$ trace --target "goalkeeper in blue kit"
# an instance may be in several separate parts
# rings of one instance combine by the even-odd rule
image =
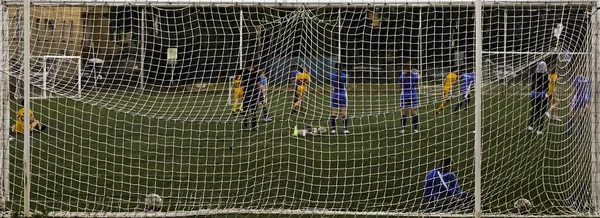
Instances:
[[[455,174],[451,171],[452,165],[452,159],[449,157],[444,157],[440,162],[440,164],[426,175],[424,186],[424,195],[428,202],[429,208],[438,211],[447,211],[468,210],[474,208],[474,200],[473,196],[461,190],[460,186],[458,184],[458,180]]]

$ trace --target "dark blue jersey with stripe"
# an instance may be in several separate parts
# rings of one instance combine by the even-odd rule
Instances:
[[[455,174],[451,172],[442,172],[440,169],[436,168],[427,173],[424,184],[424,194],[430,203],[440,199],[447,197],[454,196],[459,198],[463,198],[467,197],[467,193],[462,191],[458,183],[458,180]]]
[[[333,88],[333,93],[344,95],[346,94],[347,76],[347,74],[343,72],[340,72],[338,75],[338,72],[333,72],[331,75],[331,85]]]
[[[408,75],[404,72],[403,71],[399,78],[399,83],[401,84],[402,92],[401,96],[404,97],[408,97],[413,98],[411,97],[416,97],[417,93],[418,83],[419,81],[417,73],[413,72],[412,72]]]
[[[474,85],[475,77],[476,76],[472,73],[465,73],[461,75],[459,79],[460,83],[460,91],[464,93],[470,91],[472,86]]]
[[[591,79],[585,76],[581,76],[577,75],[579,76],[575,76],[573,83],[573,87],[575,90],[574,100],[577,101],[588,101],[591,99],[592,93],[592,83]]]

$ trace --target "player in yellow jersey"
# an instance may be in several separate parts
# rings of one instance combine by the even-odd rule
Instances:
[[[443,86],[443,98],[442,102],[437,109],[435,113],[440,114],[444,107],[444,106],[451,96],[450,96],[452,89],[452,87],[454,87],[458,80],[458,67],[453,67],[451,72],[446,75]]]
[[[557,98],[558,98],[556,88],[557,82],[559,78],[558,71],[557,73],[556,68],[552,69],[549,74],[548,95],[548,99],[551,105],[549,109],[545,114],[548,118],[552,118],[552,113],[553,109],[556,112],[553,119],[557,121],[561,121],[561,120],[558,116],[556,108],[558,107],[558,103]]]
[[[237,114],[239,109],[241,108],[241,100],[242,100],[244,96],[243,91],[241,76],[240,77],[239,75],[235,77],[234,82],[234,97],[233,114]]]
[[[311,81],[311,77],[310,76],[303,68],[299,66],[296,73],[295,80],[295,97],[296,95],[295,101],[292,107],[292,111],[291,112],[292,114],[298,112],[298,110],[302,109],[302,104],[307,92],[308,85],[309,85]]]
[[[19,133],[23,133],[25,128],[24,129],[25,125],[24,123],[25,119],[25,110],[26,109],[22,108],[18,111],[17,116],[17,120],[15,125],[13,131]],[[41,131],[45,130],[46,126],[34,118],[34,114],[32,110],[29,110],[30,124],[29,123],[30,129],[30,130],[35,131],[33,130]],[[21,101],[21,106],[24,107],[24,101]]]

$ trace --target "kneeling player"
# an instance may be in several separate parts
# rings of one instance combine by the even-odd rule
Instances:
[[[411,68],[410,63],[405,65],[405,68],[400,77],[401,90],[401,99],[400,105],[402,108],[402,115],[401,122],[402,128],[400,132],[404,134],[404,129],[406,124],[408,115],[412,115],[413,126],[413,130],[416,134],[418,131],[418,116],[417,112],[418,102],[418,93],[417,89],[418,83],[418,77],[417,73],[411,72]]]
[[[338,114],[339,110],[341,110],[343,116],[344,124],[344,133],[347,134],[351,132],[348,129],[347,106],[346,83],[347,85],[347,75],[344,71],[343,73],[339,63],[336,63],[336,72],[331,73],[331,84],[333,88],[332,98],[331,99],[332,109],[331,124],[332,128],[331,133],[336,134],[336,121]]]
[[[25,108],[22,108],[18,111],[17,116],[17,120],[15,125],[13,131],[19,133],[23,133],[25,128],[24,129],[25,125],[24,123],[25,119]],[[32,131],[42,131],[46,129],[46,126],[34,118],[34,114],[32,110],[29,110],[30,124],[29,124],[31,132]],[[22,99],[21,104],[21,106],[24,107],[24,102]]]
[[[571,106],[569,116],[568,125],[568,129],[567,133],[569,136],[572,132],[574,119],[578,116],[578,121],[579,125],[583,125],[583,116],[587,114],[589,107],[589,102],[591,98],[592,94],[592,82],[590,78],[582,75],[574,76],[573,87],[575,92],[574,96],[571,102]]]
[[[428,172],[425,178],[424,189],[424,196],[428,201],[429,210],[447,212],[452,211],[466,211],[471,210],[474,206],[474,196],[462,191],[458,183],[458,178],[452,171],[452,159],[449,157],[445,157],[439,162],[441,163],[432,170]]]

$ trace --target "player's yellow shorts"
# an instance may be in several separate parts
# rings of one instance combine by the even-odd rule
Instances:
[[[234,91],[234,97],[235,99],[239,99],[243,98],[243,88],[235,88]]]
[[[307,88],[306,86],[297,86],[296,92],[296,96],[299,98],[303,96],[304,95],[305,95]]]
[[[24,123],[22,122],[17,122],[14,127],[13,131],[15,132],[22,133],[24,132]],[[36,126],[34,124],[30,124],[30,130],[34,130],[32,129]]]
[[[446,89],[446,87],[443,91],[443,97],[444,99],[448,99],[450,95],[450,89]]]

